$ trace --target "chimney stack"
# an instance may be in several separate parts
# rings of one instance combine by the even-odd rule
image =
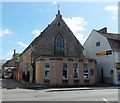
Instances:
[[[101,33],[107,33],[107,27],[105,27],[101,29],[98,31]]]

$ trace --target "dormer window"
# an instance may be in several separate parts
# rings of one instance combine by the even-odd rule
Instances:
[[[64,47],[64,39],[61,34],[59,34],[55,36],[54,39],[54,55],[57,56],[64,56],[64,50],[65,52]]]

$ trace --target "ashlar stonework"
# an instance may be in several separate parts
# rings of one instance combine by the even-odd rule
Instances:
[[[27,82],[39,83],[41,84],[41,82],[38,82],[38,80],[44,82],[49,81],[49,80],[45,80],[44,76],[45,74],[45,69],[44,71],[45,64],[45,60],[44,62],[39,58],[49,58],[49,60],[47,61],[51,62],[50,58],[56,57],[65,58],[68,62],[68,58],[77,59],[83,59],[83,60],[84,62],[83,50],[84,49],[83,47],[74,35],[70,29],[67,25],[62,18],[62,14],[61,16],[59,9],[58,12],[58,13],[53,21],[39,36],[35,38],[32,42],[23,52],[20,56],[20,60],[19,71],[22,71],[24,80],[29,81]],[[58,81],[59,79],[62,80],[62,72],[59,76],[58,72],[57,74],[55,73],[57,72],[53,72],[49,74],[52,75],[58,75]],[[52,83],[52,80],[56,76],[52,76],[54,77],[50,79],[50,83],[51,82],[49,85],[52,85],[56,84],[57,80]],[[95,60],[93,60],[94,64],[93,69],[95,70]],[[83,72],[79,72],[80,75],[83,75]],[[83,61],[83,64],[79,65],[81,67],[81,65],[85,65]],[[60,83],[58,83],[58,85],[63,85]],[[61,64],[64,61],[60,61]],[[59,66],[59,69],[63,69],[62,67],[60,68]],[[74,65],[72,64],[71,64],[72,67]],[[59,65],[59,61],[58,64],[55,65]],[[38,65],[42,65],[42,67],[40,66]],[[40,73],[38,72],[40,69]],[[95,75],[95,71],[93,74]],[[95,76],[93,77],[95,80]],[[82,68],[78,68],[81,69],[83,69]],[[69,72],[69,71],[70,70],[66,71]],[[69,79],[68,79],[69,81],[71,80]],[[71,73],[73,72],[72,70]],[[82,78],[85,76],[81,77]],[[73,63],[72,61],[71,63]],[[70,65],[70,63],[68,64]],[[95,81],[94,82],[95,84]]]

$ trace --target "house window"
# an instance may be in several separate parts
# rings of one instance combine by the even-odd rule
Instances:
[[[89,74],[88,63],[84,63],[84,80],[88,80],[89,78]]]
[[[57,56],[64,56],[64,39],[61,34],[59,34],[55,36],[54,39],[54,55]]]
[[[79,77],[78,64],[79,63],[74,63],[74,70],[73,68],[74,72],[74,79],[78,79]]]
[[[68,79],[68,67],[67,63],[63,63],[63,79]]]
[[[45,62],[44,71],[44,79],[50,79],[50,62]]]
[[[100,46],[100,42],[96,42],[96,47]]]
[[[115,68],[117,69],[117,76],[119,82],[120,80],[120,74],[119,70],[120,72],[120,67]]]

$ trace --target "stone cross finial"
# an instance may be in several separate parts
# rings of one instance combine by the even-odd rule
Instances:
[[[58,11],[59,9],[59,3],[58,5]]]
[[[59,5],[58,3],[58,14],[60,14]]]

